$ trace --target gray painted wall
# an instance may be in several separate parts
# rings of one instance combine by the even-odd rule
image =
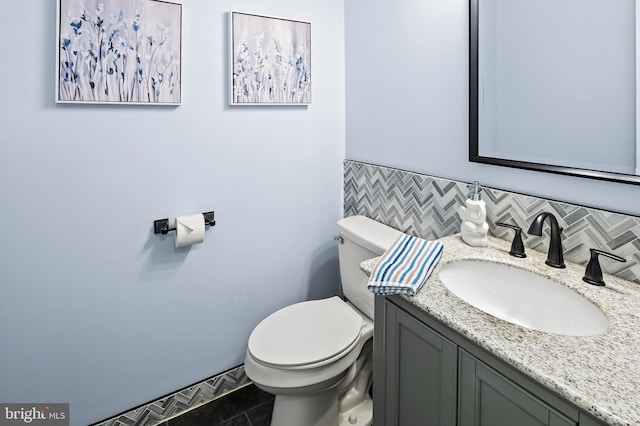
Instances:
[[[402,0],[391,2],[379,0],[348,0],[345,4],[346,70],[346,159],[383,165],[467,182],[477,180],[486,185],[511,191],[636,215],[640,215],[640,187],[636,186],[472,163],[468,163],[468,51],[468,0]]]
[[[183,104],[179,107],[54,105],[56,1],[50,0],[25,0],[5,3],[0,22],[3,45],[0,98],[0,222],[4,228],[0,244],[0,402],[70,402],[72,425],[88,425],[243,363],[248,334],[259,321],[278,308],[301,300],[334,295],[338,289],[337,248],[332,238],[342,211],[342,163],[345,145],[343,0],[271,0],[268,5],[252,0],[183,0]],[[313,102],[309,107],[227,107],[227,13],[230,9],[312,22]],[[173,238],[152,235],[152,220],[211,210],[216,212],[217,225],[207,231],[204,244],[175,250]]]

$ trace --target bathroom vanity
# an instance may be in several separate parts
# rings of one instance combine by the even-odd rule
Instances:
[[[544,265],[546,255],[529,249],[525,260],[509,256],[509,242],[490,237],[488,248],[470,247],[463,243],[458,234],[440,240],[444,245],[443,257],[425,286],[414,297],[398,296],[376,296],[374,354],[374,425],[534,425],[640,425],[640,285],[605,274],[606,287],[594,287],[583,282],[584,266],[567,263],[567,269],[555,269]],[[451,293],[441,282],[438,273],[442,267],[461,260],[501,263],[537,273],[578,293],[601,309],[610,321],[607,333],[594,336],[568,336],[538,331],[513,324],[481,311]],[[377,259],[372,259],[361,264],[362,271],[370,273]]]

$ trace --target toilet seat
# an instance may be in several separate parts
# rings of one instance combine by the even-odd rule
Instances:
[[[249,338],[248,351],[259,363],[279,368],[301,368],[307,366],[317,367],[327,363],[353,349],[358,343],[361,337],[362,317],[337,296],[326,299],[303,302],[288,306],[277,311],[266,318],[256,327]]]

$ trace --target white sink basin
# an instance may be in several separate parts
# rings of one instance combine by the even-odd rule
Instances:
[[[586,336],[602,334],[607,331],[609,323],[603,312],[588,300],[569,288],[534,273],[498,263],[475,261],[458,261],[443,266],[438,274],[441,281],[451,292],[466,302],[487,313],[517,325],[544,332],[574,336]]]

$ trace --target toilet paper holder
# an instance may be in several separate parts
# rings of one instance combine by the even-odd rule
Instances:
[[[169,232],[176,230],[176,227],[170,227],[168,218],[154,220],[154,234],[160,234],[165,235]],[[202,214],[204,218],[204,222],[206,226],[213,226],[216,224],[215,219],[215,215],[214,210],[210,212],[206,212]]]

